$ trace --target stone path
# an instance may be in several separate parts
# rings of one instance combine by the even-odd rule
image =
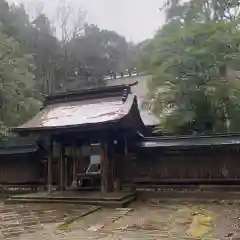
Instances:
[[[148,201],[134,204],[129,208],[105,209],[100,209],[93,206],[50,204],[36,204],[8,205],[0,204],[0,239],[17,240],[39,240],[45,239],[52,240],[99,239],[97,240],[120,239],[131,240],[136,239],[140,240],[169,239],[204,239],[233,240],[240,239],[240,204],[231,202],[211,203],[171,202]]]

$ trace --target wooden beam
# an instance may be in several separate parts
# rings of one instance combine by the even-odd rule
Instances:
[[[101,180],[101,192],[104,193],[109,192],[109,167],[108,150],[108,146],[107,142],[106,142],[102,144],[102,149],[101,164],[102,170],[101,175],[102,173]]]
[[[124,154],[127,155],[128,153],[128,145],[126,136],[124,136]]]
[[[102,143],[102,153],[103,151],[102,158],[102,178],[101,182],[102,182],[101,188],[102,192],[112,192],[114,188],[114,182],[115,178],[114,169],[114,152],[113,150],[114,146],[112,138],[112,135],[109,134],[109,135],[105,137],[105,141],[103,145]]]
[[[74,146],[73,149],[73,182],[75,179],[76,172],[76,168],[77,154],[77,149],[75,144],[72,146]]]
[[[66,156],[64,158],[64,190],[67,189],[68,185],[68,166],[69,162]]]
[[[49,144],[48,162],[48,192],[51,193],[52,191],[52,167],[53,151],[53,141],[54,140],[50,139]]]
[[[65,183],[64,178],[64,166],[65,152],[65,148],[63,144],[64,143],[61,143],[61,147],[60,162],[60,176],[59,174],[60,178],[60,189],[62,192],[65,188],[64,187]]]
[[[115,175],[114,168],[114,144],[112,139],[110,138],[108,142],[108,149],[107,153],[109,165],[109,175],[108,177],[109,181],[108,188],[110,192],[112,192],[114,188]]]
[[[77,186],[76,179],[75,180],[76,173],[76,169],[77,165],[76,161],[77,163],[77,146],[76,141],[74,141],[73,146],[73,180],[72,184],[74,187]]]

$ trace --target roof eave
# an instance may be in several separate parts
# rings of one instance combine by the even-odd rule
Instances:
[[[138,125],[137,126],[138,128],[142,128],[144,127],[144,123],[142,121],[138,108],[136,96],[135,96],[130,99],[128,99],[129,103],[124,103],[127,104],[131,104],[129,107],[128,111],[126,111],[124,115],[119,115],[118,118],[103,122],[92,123],[88,123],[82,124],[61,126],[41,127],[30,127],[28,128],[24,127],[20,127],[12,128],[13,132],[23,135],[38,134],[43,133],[56,132],[63,131],[61,132],[80,131],[84,131],[82,132],[97,130],[107,128],[121,128]],[[137,120],[137,125],[136,122],[130,123],[131,121],[131,117]],[[115,125],[119,124],[117,127]]]
[[[20,134],[24,134],[27,133],[31,134],[32,133],[36,133],[49,132],[62,130],[63,131],[70,131],[83,130],[85,129],[86,131],[91,128],[92,129],[96,128],[94,127],[100,127],[97,125],[107,125],[116,123],[119,120],[117,119],[115,120],[111,120],[113,121],[94,123],[84,124],[72,125],[60,126],[42,127],[29,128],[19,127],[13,129],[13,132]]]

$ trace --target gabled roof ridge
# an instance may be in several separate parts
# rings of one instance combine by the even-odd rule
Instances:
[[[27,133],[31,133],[43,131],[55,131],[53,130],[71,131],[76,129],[79,131],[93,131],[93,129],[112,128],[135,128],[143,124],[139,112],[137,102],[137,97],[131,91],[131,85],[125,85],[120,88],[120,93],[118,88],[115,90],[109,91],[105,94],[99,95],[99,90],[94,96],[100,97],[96,99],[93,98],[92,94],[90,94],[91,99],[86,100],[84,95],[84,102],[78,94],[67,98],[53,99],[51,103],[44,108],[34,117],[22,125],[12,129],[16,132]],[[122,95],[115,96],[118,92]],[[134,121],[135,118],[137,122]]]
[[[55,103],[59,103],[75,101],[93,99],[111,97],[119,97],[123,96],[123,93],[127,94],[131,93],[131,87],[134,85],[138,84],[138,82],[136,82],[132,84],[128,84],[106,87],[95,88],[84,90],[78,91],[74,91],[63,93],[54,94],[54,95],[47,96],[45,101],[44,106]]]

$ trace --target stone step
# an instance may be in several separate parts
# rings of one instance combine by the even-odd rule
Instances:
[[[52,200],[59,201],[68,201],[72,202],[79,201],[97,201],[95,202],[102,201],[107,201],[105,202],[112,201],[121,201],[132,196],[135,196],[136,193],[135,192],[123,193],[121,195],[112,193],[113,194],[104,195],[100,195],[102,194],[92,196],[86,195],[72,195],[72,197],[70,193],[69,196],[66,191],[66,194],[63,196],[57,194],[47,195],[36,195],[32,194],[24,195],[17,195],[13,196],[6,200],[6,202],[8,202],[12,200],[19,200],[23,199],[25,200],[27,199],[32,200],[41,199],[42,201],[47,203],[47,202]]]
[[[131,202],[135,200],[136,196],[132,196],[125,199],[121,201],[107,201],[101,200],[103,201],[89,200],[71,200],[61,199],[63,200],[55,199],[50,199],[46,200],[40,199],[23,199],[25,198],[17,199],[12,199],[8,200],[11,202],[18,203],[69,203],[79,204],[92,205],[96,205],[108,207],[121,207],[125,206]]]

